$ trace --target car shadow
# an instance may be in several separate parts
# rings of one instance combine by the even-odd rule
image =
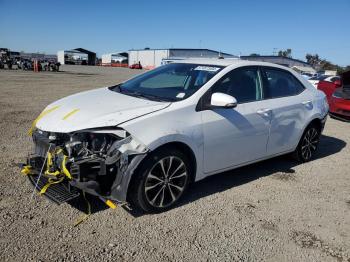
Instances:
[[[182,206],[213,194],[219,193],[253,181],[262,177],[269,176],[278,172],[286,173],[286,175],[295,173],[294,167],[295,167],[301,164],[288,155],[281,156],[239,168],[213,175],[202,180],[192,184],[186,194],[178,204],[174,208]],[[319,147],[311,161],[321,159],[341,151],[346,146],[346,142],[338,138],[322,135],[320,142]],[[136,217],[144,215],[143,213],[136,210],[128,211],[131,215]]]
[[[269,176],[278,172],[286,173],[286,175],[295,173],[294,167],[301,165],[288,155],[284,155],[243,167],[213,175],[191,185],[188,191],[182,199],[174,208],[176,208],[210,195],[222,192],[253,181],[262,177]],[[318,149],[311,161],[314,161],[331,155],[341,151],[346,146],[346,142],[338,138],[322,135]],[[91,214],[96,213],[109,208],[98,198],[87,194],[87,199],[91,205]],[[69,201],[69,204],[85,213],[87,209],[86,201],[82,197]],[[140,210],[124,208],[124,210],[134,217],[139,217],[145,214],[141,211]]]
[[[97,213],[101,211],[105,210],[109,208],[101,199],[95,196],[88,194],[85,195],[85,199],[82,193],[80,196],[71,200],[67,202],[70,205],[74,208],[82,212],[87,214],[89,213],[89,209],[88,205],[90,205],[90,210],[91,214]]]

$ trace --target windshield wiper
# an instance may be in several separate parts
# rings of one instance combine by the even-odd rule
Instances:
[[[147,94],[136,92],[125,92],[125,94],[137,97],[144,98],[148,99],[148,100],[164,102],[169,102],[169,100],[155,95]]]
[[[115,88],[112,89],[117,89],[118,92],[122,93],[122,91],[121,84],[119,84],[113,87]]]

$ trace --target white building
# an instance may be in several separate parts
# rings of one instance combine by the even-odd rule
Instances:
[[[115,63],[118,64],[128,64],[128,53],[124,52],[119,52],[121,53],[116,52],[115,53],[103,54],[102,57],[102,65],[111,65]]]
[[[208,49],[189,49],[172,48],[168,49],[147,49],[133,50],[129,50],[129,66],[140,62],[143,68],[150,69],[154,68],[161,65],[163,60],[176,60],[190,58],[216,58],[221,57],[228,58],[232,58],[237,57],[230,54],[220,52]]]
[[[278,56],[252,55],[250,56],[240,56],[240,59],[244,60],[268,62],[277,64],[285,66],[291,68],[300,73],[308,73],[312,74],[316,73],[316,71],[311,65],[304,61],[288,57]]]
[[[96,53],[90,51],[82,48],[75,48],[77,49],[67,50],[62,50],[57,52],[57,60],[62,64],[68,64],[87,65],[95,65],[96,63]]]

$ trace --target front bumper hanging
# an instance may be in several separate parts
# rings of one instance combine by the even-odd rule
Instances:
[[[65,150],[61,143],[58,145],[50,139],[51,136],[42,132],[33,132],[33,138],[36,152],[27,158],[27,164],[22,167],[22,173],[27,175],[32,185],[42,194],[43,194],[55,203],[60,204],[73,199],[85,192],[98,197],[110,207],[115,206],[108,204],[115,202],[119,204],[127,204],[127,190],[132,176],[137,166],[146,155],[147,149],[139,143],[130,137],[115,142],[112,146],[107,158],[97,157],[93,155],[85,157],[83,160],[78,157],[69,157],[70,153]]]
[[[61,182],[63,183],[53,184],[49,187],[47,189],[44,195],[50,200],[54,202],[59,205],[60,204],[64,203],[80,196],[80,190],[71,186],[67,183]],[[39,175],[29,175],[28,178],[31,183],[39,192],[49,183],[49,179],[47,177],[43,176],[41,176],[38,182]]]

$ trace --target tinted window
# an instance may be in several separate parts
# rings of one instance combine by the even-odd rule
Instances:
[[[304,90],[304,86],[290,73],[286,71],[277,69],[265,68],[264,70],[266,79],[264,83],[264,96],[266,99],[270,98],[274,98],[288,96],[296,95],[300,93]]]
[[[241,103],[254,101],[261,100],[262,96],[261,85],[261,79],[259,74],[256,68],[240,68],[232,71],[227,74],[217,82],[213,88],[212,93],[219,92],[227,94],[232,96],[236,98],[238,103]]]
[[[317,75],[319,76],[315,76],[309,79],[310,80],[320,80],[320,81],[325,79],[329,77],[328,75]]]
[[[321,76],[320,76],[316,79],[322,81],[329,77],[328,75],[323,75]]]
[[[341,77],[334,77],[330,79],[330,82],[334,82],[341,79],[339,78]]]

